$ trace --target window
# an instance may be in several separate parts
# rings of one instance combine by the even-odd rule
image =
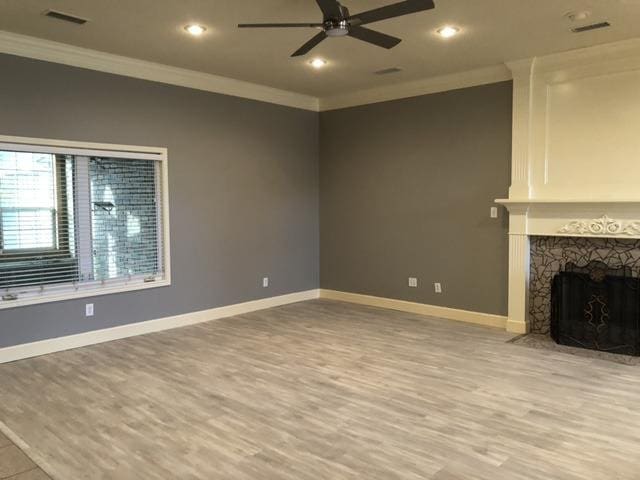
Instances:
[[[1,246],[3,251],[20,251],[36,249],[54,249],[56,205],[55,190],[55,155],[0,151],[0,210]]]
[[[0,308],[69,298],[160,286],[169,284],[168,259],[168,220],[166,183],[166,150],[141,147],[131,147],[0,137],[0,290],[2,297]]]

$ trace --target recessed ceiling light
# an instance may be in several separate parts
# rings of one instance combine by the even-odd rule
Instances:
[[[452,26],[444,26],[437,30],[437,32],[441,37],[446,38],[450,38],[456,35],[460,32],[460,29],[456,27]]]
[[[184,29],[190,34],[194,36],[200,36],[206,31],[206,27],[196,24],[190,24],[184,27]]]
[[[316,58],[309,62],[311,66],[317,69],[319,69],[323,67],[327,64],[327,61],[323,59],[319,58]]]

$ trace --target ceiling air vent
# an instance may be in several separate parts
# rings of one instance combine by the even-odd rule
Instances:
[[[397,67],[394,67],[390,68],[384,69],[377,71],[375,71],[374,74],[379,75],[385,75],[389,74],[398,73],[402,71],[402,69]]]
[[[579,27],[572,28],[572,32],[576,33],[580,33],[593,30],[610,27],[610,23],[605,21],[606,22],[602,22],[588,25]]]
[[[52,18],[72,23],[81,25],[87,23],[88,20],[83,18],[72,15],[58,11],[52,10],[48,10],[44,12],[44,15]]]

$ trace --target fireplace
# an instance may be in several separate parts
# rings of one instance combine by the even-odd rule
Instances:
[[[600,260],[610,266],[619,266],[618,262],[610,262],[601,247],[591,248],[586,241],[611,242],[640,241],[640,193],[638,189],[640,138],[637,134],[637,120],[640,116],[640,91],[637,87],[640,76],[640,42],[622,43],[514,61],[507,64],[513,75],[513,111],[511,181],[508,197],[495,200],[509,210],[509,266],[507,330],[514,333],[550,333],[551,280],[569,261],[584,267],[592,260]],[[548,264],[537,264],[532,255],[538,237],[554,238],[559,242],[584,241],[587,249],[564,250],[569,258],[555,258]],[[637,258],[626,259],[627,253],[620,244],[615,253],[635,273],[640,272],[633,264]],[[551,277],[545,282],[536,281],[551,272]],[[572,258],[585,250],[587,258]],[[529,315],[532,301],[535,315]]]
[[[576,265],[585,266],[594,261],[601,262],[611,267],[618,268],[623,266],[631,270],[634,276],[640,276],[640,240],[625,238],[610,238],[566,237],[543,235],[529,236],[529,245],[528,313],[529,332],[550,335],[551,322],[551,289],[555,275],[565,270],[565,266],[570,263]]]
[[[592,261],[582,267],[571,262],[567,263],[562,271],[554,275],[551,292],[551,336],[559,344],[621,354],[640,356],[640,279],[633,276],[632,271],[629,267],[613,268],[601,261]]]

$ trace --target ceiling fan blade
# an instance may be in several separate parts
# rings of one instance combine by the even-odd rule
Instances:
[[[301,56],[306,54],[321,42],[327,38],[327,34],[323,31],[316,35],[290,56],[294,57]]]
[[[239,24],[237,28],[295,28],[302,27],[321,28],[323,24],[317,23],[263,23],[259,24]]]
[[[317,3],[323,14],[325,20],[331,18],[342,18],[342,10],[338,1],[336,0],[316,0]]]
[[[382,47],[388,49],[390,49],[394,47],[402,41],[401,39],[379,32],[358,26],[350,28],[348,35],[357,39]]]
[[[406,0],[401,2],[371,10],[354,15],[349,18],[351,25],[362,25],[376,22],[387,19],[410,14],[435,8],[434,0]]]

